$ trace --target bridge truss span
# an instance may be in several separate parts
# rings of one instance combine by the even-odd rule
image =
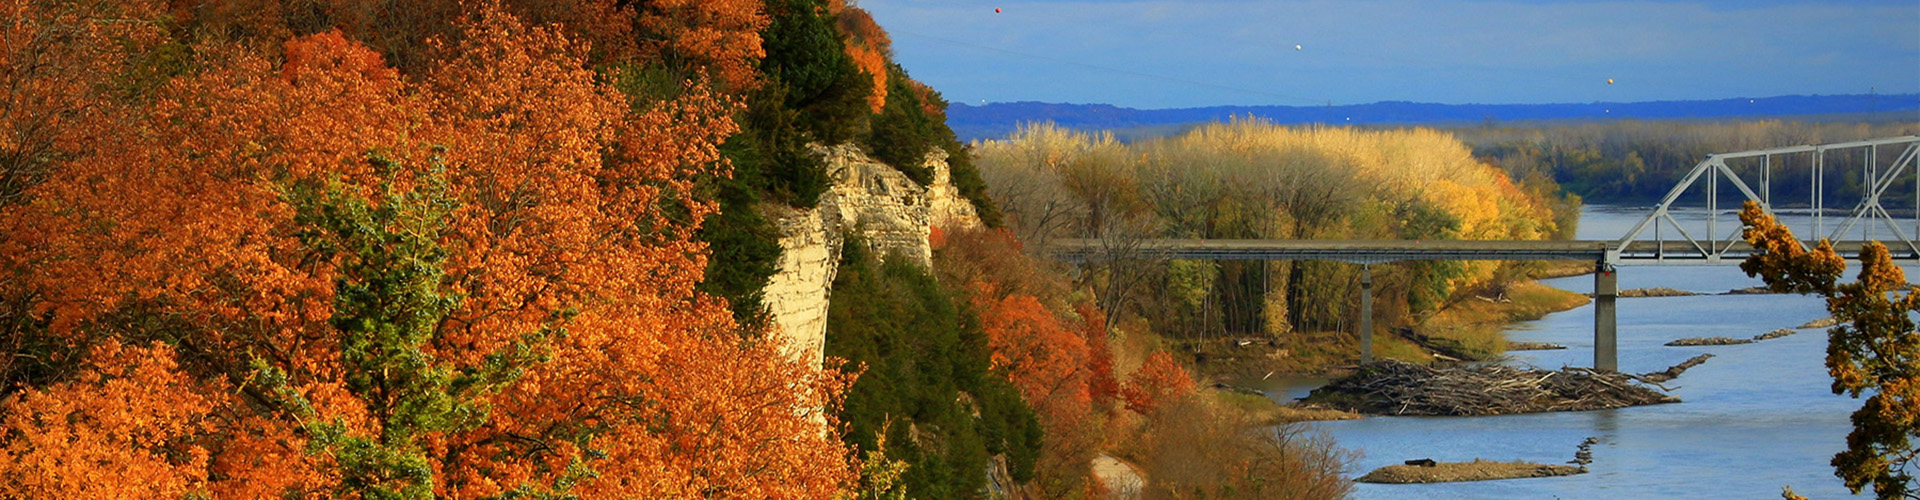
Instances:
[[[1775,148],[1709,155],[1697,165],[1638,223],[1613,245],[1626,253],[1608,260],[1614,262],[1661,262],[1669,260],[1718,262],[1743,258],[1752,251],[1739,238],[1737,214],[1721,225],[1724,212],[1736,212],[1742,202],[1755,201],[1768,213],[1778,217],[1774,195],[1776,173],[1804,169],[1805,179],[1795,179],[1807,196],[1804,205],[1797,200],[1785,203],[1808,214],[1802,227],[1788,226],[1803,236],[1833,240],[1883,240],[1895,254],[1920,255],[1920,168],[1914,165],[1920,154],[1920,135],[1851,142]],[[1858,197],[1837,224],[1828,225],[1827,218],[1835,209],[1830,206],[1828,181],[1858,182]],[[1883,203],[1901,196],[1910,184],[1913,198],[1903,208],[1913,212],[1912,219],[1896,218]],[[1673,211],[1688,204],[1705,202],[1703,219],[1684,224]],[[1721,187],[1730,185],[1741,197],[1731,205],[1722,205]],[[1703,195],[1703,199],[1688,199],[1689,194]],[[1876,228],[1884,228],[1884,235],[1876,235]]]

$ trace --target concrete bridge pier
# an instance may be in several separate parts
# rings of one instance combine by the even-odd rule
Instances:
[[[1372,280],[1369,265],[1362,263],[1360,309],[1360,324],[1359,337],[1361,348],[1361,364],[1371,363],[1374,359],[1373,352],[1373,340],[1372,291]]]
[[[1618,371],[1617,348],[1616,301],[1618,290],[1617,268],[1603,261],[1598,263],[1595,271],[1594,302],[1594,367],[1599,370]]]

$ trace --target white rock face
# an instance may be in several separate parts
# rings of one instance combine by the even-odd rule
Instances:
[[[981,223],[970,203],[952,186],[944,152],[937,150],[925,160],[934,173],[934,184],[923,188],[895,169],[869,157],[852,145],[815,148],[815,153],[824,155],[832,184],[813,210],[796,211],[779,219],[783,252],[779,270],[764,289],[766,303],[775,323],[786,338],[789,355],[808,357],[817,367],[822,361],[831,283],[835,277],[845,236],[854,231],[882,259],[896,254],[928,268],[932,264],[929,237],[933,227],[978,227]]]
[[[948,156],[944,150],[935,149],[927,158],[925,165],[933,170],[933,183],[926,188],[930,215],[933,227],[945,229],[972,229],[981,226],[982,222],[973,204],[963,196],[951,180],[951,170],[947,161]]]
[[[827,292],[835,276],[842,242],[840,232],[827,230],[818,209],[799,212],[776,222],[781,230],[780,244],[783,250],[777,273],[770,277],[763,298],[775,325],[786,338],[787,354],[791,356],[807,356],[816,367],[823,361],[824,335],[828,310]]]

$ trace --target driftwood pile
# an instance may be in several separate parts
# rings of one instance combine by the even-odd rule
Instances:
[[[1385,360],[1362,366],[1353,374],[1313,391],[1306,401],[1345,410],[1380,415],[1476,416],[1558,411],[1579,411],[1678,402],[1675,398],[1640,385],[1634,375],[1575,368],[1558,371],[1516,368],[1502,365],[1439,369],[1392,360]]]

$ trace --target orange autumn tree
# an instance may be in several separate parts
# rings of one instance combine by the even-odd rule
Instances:
[[[53,497],[138,495],[452,497],[524,495],[768,498],[811,497],[843,490],[853,481],[848,452],[831,433],[830,410],[846,381],[780,355],[774,341],[739,335],[723,302],[693,292],[706,256],[690,235],[713,206],[692,196],[689,178],[722,168],[715,144],[733,130],[726,101],[696,90],[671,102],[630,102],[582,64],[587,47],[483,6],[423,79],[404,80],[374,53],[337,32],[294,39],[274,59],[239,45],[201,45],[198,72],[173,79],[147,105],[109,118],[137,124],[136,138],[65,162],[23,204],[0,212],[9,229],[0,262],[26,279],[48,332],[83,359],[65,381],[21,391],[16,401],[0,401],[0,496]],[[142,491],[95,489],[107,473]]]
[[[650,0],[630,3],[637,10],[635,24],[641,34],[638,49],[643,57],[658,60],[679,60],[693,67],[705,69],[708,76],[725,88],[748,88],[758,83],[759,77],[755,72],[755,64],[765,55],[760,32],[769,23],[761,0]]]
[[[1004,369],[1029,401],[1046,401],[1058,397],[1069,398],[1082,407],[1091,402],[1091,394],[1085,379],[1087,348],[1084,338],[1066,329],[1052,311],[1048,310],[1036,297],[1025,295],[999,295],[992,285],[979,283],[974,296],[975,306],[980,310],[983,329],[987,334],[992,352],[991,359],[995,368]]]
[[[1092,486],[1086,465],[1099,451],[1105,416],[1098,410],[1112,406],[1101,401],[1112,398],[1111,357],[1106,347],[1105,318],[1088,302],[1079,302],[1077,307],[1068,307],[1068,287],[1061,276],[1043,268],[1044,264],[1022,253],[1018,242],[1005,230],[955,229],[939,231],[938,258],[943,280],[956,287],[964,282],[987,339],[993,368],[1005,373],[1037,416],[1045,433],[1032,487],[1039,497],[1054,498],[1080,494]]]
[[[1148,356],[1141,366],[1132,376],[1128,384],[1122,387],[1121,396],[1129,410],[1145,415],[1153,416],[1158,411],[1195,394],[1197,390],[1194,380],[1167,351],[1157,351]]]
[[[88,2],[54,6],[46,2],[0,1],[0,83],[0,149],[0,211],[13,210],[31,198],[31,190],[50,178],[67,160],[95,149],[93,144],[124,142],[131,131],[121,121],[102,119],[123,111],[123,97],[148,83],[140,68],[151,67],[149,50],[165,32],[158,24],[138,21],[157,17],[154,6],[119,2]],[[0,267],[0,347],[14,354],[0,357],[0,404],[9,399],[20,385],[45,383],[60,363],[36,348],[44,343],[44,318],[33,312],[39,295],[27,286],[27,275],[17,266]],[[0,246],[20,245],[19,235],[38,223],[27,218],[0,219]],[[130,22],[101,23],[102,18],[123,19]]]
[[[827,7],[834,15],[841,32],[847,35],[846,53],[857,67],[871,78],[874,90],[867,97],[868,105],[875,114],[883,111],[888,93],[888,65],[891,49],[890,37],[878,24],[866,10],[839,0],[830,0]]]
[[[973,299],[989,342],[993,367],[1004,371],[1035,413],[1045,432],[1032,486],[1040,497],[1058,498],[1086,490],[1090,486],[1084,465],[1099,451],[1099,427],[1094,415],[1088,377],[1088,348],[1080,335],[1065,328],[1056,316],[1035,297],[1026,295],[997,296],[990,285],[979,283]]]

